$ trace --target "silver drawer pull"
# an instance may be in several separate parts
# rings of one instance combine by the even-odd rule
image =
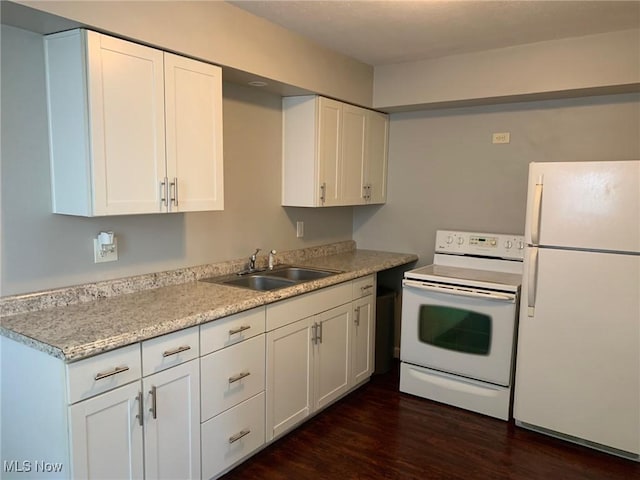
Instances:
[[[231,336],[242,332],[247,330],[251,328],[251,326],[247,326],[249,325],[245,326],[241,326],[234,329],[229,330],[229,335]]]
[[[95,376],[95,381],[110,377],[117,374],[125,372],[129,370],[129,367],[125,366],[123,367],[115,367],[113,370],[106,372],[97,373]]]
[[[239,440],[252,432],[251,431],[250,429],[245,429],[234,435],[230,437],[229,438],[229,443],[231,444]]]
[[[187,345],[183,346],[181,346],[176,348],[173,350],[166,351],[163,353],[163,357],[167,357],[178,354],[182,352],[187,351],[191,349],[191,347]]]
[[[250,375],[250,372],[246,371],[248,372],[243,372],[231,377],[230,376],[228,380],[229,384],[230,384],[234,383]]]
[[[371,284],[361,287],[361,291],[363,291],[363,292],[373,288],[373,286],[374,285]]]

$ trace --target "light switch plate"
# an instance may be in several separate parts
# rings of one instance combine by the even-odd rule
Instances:
[[[297,221],[296,224],[296,237],[299,238],[303,238],[304,236],[304,222],[302,221]]]

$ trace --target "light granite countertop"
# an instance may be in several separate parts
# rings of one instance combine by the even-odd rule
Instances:
[[[339,249],[329,250],[330,255],[310,256],[289,255],[289,262],[297,265],[335,270],[343,272],[326,278],[302,283],[282,289],[264,292],[199,281],[214,272],[219,275],[229,272],[213,268],[186,269],[180,272],[182,282],[165,286],[140,287],[139,291],[123,294],[110,284],[113,291],[108,295],[99,292],[94,294],[97,299],[68,299],[72,294],[76,297],[91,288],[86,286],[24,296],[18,299],[4,299],[2,321],[0,325],[0,334],[68,362],[73,362],[94,355],[171,332],[212,321],[229,315],[398,266],[417,261],[417,255],[366,250]],[[20,312],[16,302],[35,301],[39,306],[37,310]],[[176,272],[170,272],[169,278],[176,278]]]

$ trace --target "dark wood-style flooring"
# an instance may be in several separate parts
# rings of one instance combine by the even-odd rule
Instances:
[[[391,373],[373,376],[369,383],[327,409],[262,451],[224,476],[223,480],[274,479],[298,480],[309,479],[469,479],[622,480],[640,479],[640,464],[519,428],[509,423],[399,392],[397,367]]]

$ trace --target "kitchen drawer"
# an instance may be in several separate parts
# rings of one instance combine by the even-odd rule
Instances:
[[[200,347],[201,355],[205,355],[212,352],[237,343],[265,332],[265,307],[261,307],[246,311],[218,320],[200,326]]]
[[[278,302],[267,306],[266,320],[267,332],[289,324],[301,319],[326,311],[340,305],[351,302],[352,298],[352,287],[351,282],[346,282],[337,285],[325,288],[289,299]]]
[[[375,275],[370,275],[352,281],[353,299],[358,299],[370,295],[376,295],[376,279]]]
[[[265,441],[265,396],[263,392],[202,424],[201,430],[202,448],[202,479],[208,479],[218,476],[225,471],[261,447]]]
[[[108,352],[73,363],[67,365],[68,401],[71,404],[113,389],[139,379],[141,375],[141,364],[140,345],[137,343],[132,345]]]
[[[201,419],[208,419],[264,390],[265,380],[265,335],[262,334],[243,342],[210,354],[201,358]]]
[[[142,342],[142,355],[143,377],[163,370],[199,357],[199,334],[198,327],[196,326]]]

